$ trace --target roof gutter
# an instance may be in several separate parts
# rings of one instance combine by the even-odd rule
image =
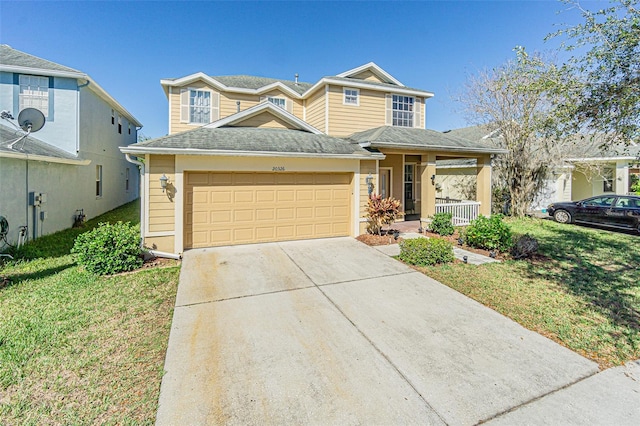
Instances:
[[[91,160],[81,160],[52,157],[40,155],[30,154],[19,152],[14,152],[0,151],[0,157],[5,158],[22,159],[27,160],[38,161],[61,164],[76,165],[87,165],[91,164]]]
[[[482,148],[460,147],[442,146],[434,145],[408,144],[405,143],[401,144],[386,142],[371,142],[371,146],[375,148],[387,148],[406,149],[413,150],[432,151],[436,150],[441,151],[467,152],[478,153],[503,154],[510,152],[508,150],[496,148]]]
[[[157,147],[141,147],[128,146],[124,147],[119,147],[120,151],[126,154],[154,154],[177,155],[196,155],[248,157],[266,157],[311,158],[344,159],[384,159],[385,157],[383,153],[351,154],[334,154],[312,153],[288,152],[252,151],[235,151],[208,149],[161,148]]]

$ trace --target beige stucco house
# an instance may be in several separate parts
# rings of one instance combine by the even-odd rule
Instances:
[[[201,73],[160,81],[169,102],[169,132],[167,136],[120,148],[130,160],[144,159],[142,232],[145,245],[160,251],[178,254],[189,248],[338,236],[354,236],[365,232],[367,199],[371,191],[401,200],[404,209],[418,218],[427,218],[436,212],[436,162],[445,159],[474,159],[478,192],[476,198],[480,214],[490,214],[491,155],[504,151],[490,145],[426,129],[426,101],[434,95],[430,92],[406,86],[375,64],[369,63],[334,76],[324,77],[314,83],[249,76],[211,76]],[[160,183],[167,177],[165,189]]]

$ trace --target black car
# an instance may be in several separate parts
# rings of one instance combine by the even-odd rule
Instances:
[[[640,232],[640,196],[622,195],[604,195],[573,202],[560,202],[549,205],[547,209],[549,215],[553,217],[558,223],[570,223],[577,222],[624,229],[631,229]]]

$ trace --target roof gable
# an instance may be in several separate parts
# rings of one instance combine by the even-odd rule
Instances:
[[[400,86],[404,86],[401,82],[385,71],[372,61],[368,63],[344,72],[337,75],[337,77],[351,78],[368,81],[376,81],[382,83],[392,84]]]
[[[252,119],[259,118],[264,123],[265,117],[272,116],[275,122],[286,124],[286,128],[296,130],[300,130],[315,134],[321,134],[322,132],[294,115],[270,102],[262,102],[262,103],[232,115],[203,126],[207,128],[236,127],[256,127],[255,122],[251,124]]]

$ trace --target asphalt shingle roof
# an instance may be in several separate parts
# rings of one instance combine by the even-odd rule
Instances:
[[[341,81],[347,83],[362,83],[374,86],[382,87],[391,91],[400,89],[413,91],[428,92],[422,89],[418,89],[405,86],[399,86],[395,84],[378,82],[369,80],[365,80],[347,77],[327,76],[323,78]]]
[[[54,146],[48,144],[32,136],[27,137],[17,143],[12,148],[8,148],[10,144],[24,134],[23,131],[11,128],[4,125],[0,125],[0,152],[6,152],[22,154],[36,155],[63,159],[78,160],[77,157]]]
[[[252,89],[257,89],[278,82],[283,84],[301,95],[312,86],[312,84],[299,81],[296,85],[295,81],[283,80],[271,78],[243,75],[233,75],[229,76],[212,76],[212,78],[229,87]]]
[[[386,126],[371,129],[351,135],[349,139],[355,142],[360,143],[370,142],[373,147],[384,147],[390,145],[401,147],[405,146],[409,149],[448,149],[458,151],[476,151],[490,153],[499,153],[504,151],[491,144],[478,141],[473,141],[453,135],[432,130],[415,128]]]
[[[196,129],[142,142],[129,146],[129,148],[153,148],[205,150],[251,152],[296,153],[313,154],[342,155],[373,155],[358,145],[341,139],[332,137],[322,134],[313,134],[305,131],[282,129],[239,127],[232,127],[210,128],[203,127]]]
[[[596,159],[606,157],[640,157],[640,146],[636,144],[628,145],[621,144],[613,145],[610,143],[606,143],[602,135],[576,135],[569,139],[570,144],[567,144],[565,158],[586,159]],[[492,135],[492,130],[487,126],[480,125],[451,130],[448,134],[476,141],[492,144],[495,146],[500,146],[500,140],[499,131]],[[489,135],[494,137],[487,137]]]
[[[25,67],[37,69],[59,71],[81,73],[81,71],[52,62],[17,50],[5,44],[0,44],[0,64],[4,65]]]

